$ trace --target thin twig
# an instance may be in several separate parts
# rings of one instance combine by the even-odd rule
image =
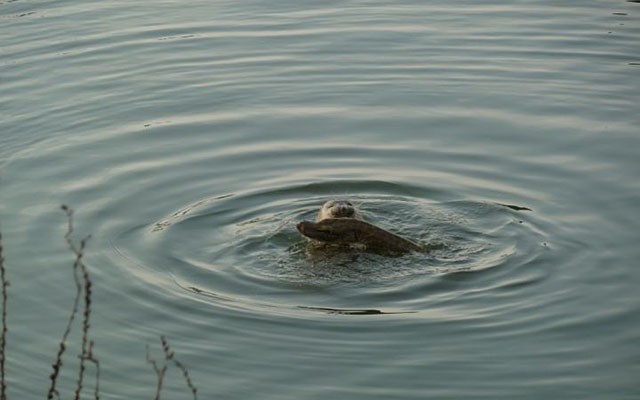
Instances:
[[[59,398],[59,394],[56,389],[57,379],[62,367],[62,357],[66,349],[66,342],[71,330],[71,328],[77,312],[81,294],[82,288],[77,275],[77,267],[83,254],[76,251],[75,247],[71,241],[70,237],[73,231],[73,225],[72,218],[73,212],[68,207],[63,205],[61,208],[66,213],[68,220],[68,226],[65,238],[71,249],[77,255],[73,265],[73,273],[76,290],[76,295],[74,299],[72,310],[65,329],[60,342],[58,352],[54,364],[52,365],[53,371],[50,377],[51,383],[48,392],[47,399],[49,400],[53,399],[54,395]]]
[[[81,296],[84,288],[85,295],[84,299],[85,301],[83,325],[83,332],[80,359],[80,364],[78,380],[75,395],[75,399],[79,399],[83,381],[83,377],[85,370],[85,361],[94,357],[88,357],[90,350],[88,343],[88,336],[91,299],[91,283],[87,269],[83,261],[84,252],[89,236],[80,241],[79,247],[74,244],[71,237],[74,230],[73,225],[73,211],[65,205],[61,206],[67,217],[67,231],[64,237],[67,243],[69,248],[75,256],[73,267],[73,274],[76,292],[71,313],[61,339],[55,361],[52,365],[53,371],[50,376],[51,383],[48,392],[47,399],[50,400],[55,396],[60,399],[59,393],[56,388],[57,380],[63,364],[62,359],[63,355],[66,350],[66,343],[78,310]],[[81,273],[83,282],[79,281]]]
[[[99,393],[100,371],[100,364],[98,359],[93,356],[93,348],[94,342],[90,340],[89,344],[88,351],[86,358],[86,360],[91,362],[95,365],[96,371],[94,396],[95,400],[99,400]]]
[[[171,349],[167,339],[163,336],[160,337],[162,347],[165,357],[162,367],[159,367],[157,362],[150,357],[149,346],[146,346],[146,359],[147,363],[151,364],[157,377],[157,387],[155,400],[159,400],[165,374],[167,370],[168,366],[167,362],[171,361],[175,366],[181,370],[187,384],[193,395],[194,400],[197,400],[197,389],[191,379],[186,366],[177,360],[174,353]]]
[[[6,280],[4,262],[4,257],[2,241],[2,235],[0,232],[0,279],[2,287],[2,331],[0,337],[0,400],[7,400],[6,393],[5,367],[6,349],[7,321],[7,288],[10,283]]]
[[[155,360],[150,357],[149,347],[147,344],[146,349],[146,362],[152,365],[152,367],[157,377],[157,382],[155,400],[159,400],[164,378],[165,372],[166,374],[167,367],[166,363],[160,368]]]
[[[82,388],[85,369],[85,362],[88,358],[89,349],[88,348],[88,335],[90,324],[89,325],[91,310],[91,290],[92,284],[89,275],[88,270],[82,261],[78,265],[82,274],[84,285],[84,290],[85,294],[84,299],[84,310],[83,317],[82,336],[80,360],[79,372],[75,396],[75,400],[79,400]],[[80,252],[83,252],[86,245],[86,239],[80,242]]]
[[[180,361],[173,359],[174,364],[182,371],[184,377],[187,384],[187,385],[192,392],[194,400],[197,400],[197,389],[194,385],[191,379],[187,369]]]
[[[187,385],[192,392],[194,400],[197,400],[197,389],[194,385],[191,379],[186,366],[179,361],[174,357],[174,353],[171,349],[168,342],[164,336],[161,336],[161,341],[166,360],[172,361],[176,367],[182,371],[185,381]]]

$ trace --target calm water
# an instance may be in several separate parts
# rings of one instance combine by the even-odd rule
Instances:
[[[7,371],[10,399],[45,398],[52,360],[74,296],[70,254],[64,245],[65,217],[58,207],[64,202],[76,209],[76,238],[92,234],[86,260],[95,281],[92,332],[102,369],[101,390],[103,399],[153,398],[155,377],[145,358],[145,345],[159,358],[159,335],[166,335],[180,359],[190,370],[201,399],[640,399],[640,265],[640,111],[640,3],[624,1],[471,1],[403,1],[237,2],[225,1],[97,2],[0,0],[0,215],[10,287]],[[402,235],[438,247],[433,252],[392,258],[356,253],[310,253],[293,225],[312,216],[323,202],[334,197],[354,199],[366,219]],[[165,398],[191,399],[178,370],[166,380]],[[75,355],[70,351],[60,388],[65,396],[74,386]]]

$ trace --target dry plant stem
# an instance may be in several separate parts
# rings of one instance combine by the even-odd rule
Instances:
[[[73,271],[74,281],[76,288],[76,295],[73,304],[72,310],[66,327],[61,339],[55,361],[52,366],[53,370],[50,376],[51,383],[47,395],[47,399],[53,399],[54,395],[58,398],[60,397],[56,388],[57,380],[62,367],[62,357],[66,349],[66,343],[77,313],[83,289],[85,292],[85,302],[83,326],[82,348],[81,349],[79,375],[75,395],[75,399],[79,399],[82,386],[85,363],[89,351],[87,343],[88,331],[89,327],[91,284],[87,269],[83,262],[84,250],[89,237],[82,240],[78,248],[71,239],[73,231],[73,211],[63,204],[62,208],[66,215],[68,220],[68,226],[65,238],[69,248],[75,254],[75,260],[73,266]],[[81,273],[83,281],[81,284],[80,275]]]
[[[187,368],[182,363],[175,359],[174,354],[170,347],[168,342],[164,336],[161,336],[161,343],[165,358],[164,363],[161,368],[156,361],[150,357],[148,345],[146,348],[146,359],[147,363],[151,364],[157,377],[157,387],[155,400],[159,400],[165,374],[168,367],[167,362],[169,361],[173,362],[175,366],[181,370],[187,384],[193,395],[194,400],[197,400],[197,389],[194,385],[189,375]]]
[[[83,277],[85,297],[84,298],[84,311],[83,315],[82,338],[79,372],[74,400],[79,400],[83,382],[84,373],[86,368],[85,366],[85,362],[88,358],[88,333],[90,325],[89,323],[91,311],[91,285],[92,287],[87,268],[81,260],[78,266]],[[81,253],[86,244],[86,239],[81,241],[80,249]],[[68,240],[69,245],[72,246],[71,240]]]
[[[146,362],[152,365],[152,367],[157,377],[157,382],[155,400],[159,400],[165,373],[166,373],[167,367],[166,363],[160,368],[155,360],[150,357],[149,347],[147,344],[146,349]]]
[[[99,400],[99,393],[100,371],[100,364],[98,359],[93,356],[93,348],[94,342],[90,340],[89,345],[88,352],[86,358],[87,361],[92,362],[95,366],[96,370],[96,374],[95,381],[96,382],[95,387],[94,394],[95,400]]]
[[[182,363],[177,360],[173,360],[174,363],[182,372],[188,387],[192,392],[194,400],[197,400],[197,389],[194,385],[189,375],[187,368]]]
[[[6,393],[5,368],[7,323],[7,288],[10,283],[6,280],[4,264],[4,257],[1,232],[0,234],[0,278],[2,286],[2,332],[0,338],[0,400],[7,400]]]
[[[197,400],[197,390],[192,381],[187,370],[186,366],[176,359],[175,359],[173,351],[171,350],[167,340],[164,336],[161,336],[161,341],[166,360],[171,360],[177,368],[181,370],[185,379],[186,384],[192,392],[194,400]]]

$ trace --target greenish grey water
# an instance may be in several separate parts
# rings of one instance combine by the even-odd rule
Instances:
[[[166,335],[180,360],[189,366],[201,399],[324,399],[453,398],[494,399],[637,399],[640,395],[639,307],[640,117],[640,4],[622,1],[469,2],[408,1],[391,4],[376,1],[260,2],[34,2],[0,0],[0,221],[10,285],[7,371],[10,398],[44,398],[52,361],[73,299],[72,258],[64,246],[65,218],[57,207],[64,202],[76,209],[76,237],[92,234],[86,260],[94,281],[93,335],[102,368],[102,399],[152,398],[156,377],[145,361],[145,344],[158,351],[158,335]],[[294,228],[296,222],[311,217],[323,201],[344,196],[358,202],[367,220],[410,238],[440,247],[431,253],[392,258],[360,253],[310,254]],[[165,398],[191,398],[177,371],[167,378]],[[60,387],[67,392],[74,386],[72,354]],[[503,204],[531,208],[519,212]]]

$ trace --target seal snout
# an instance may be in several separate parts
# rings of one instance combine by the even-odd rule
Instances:
[[[338,206],[338,214],[344,215],[348,215],[351,210],[351,208],[345,204],[341,203]]]

